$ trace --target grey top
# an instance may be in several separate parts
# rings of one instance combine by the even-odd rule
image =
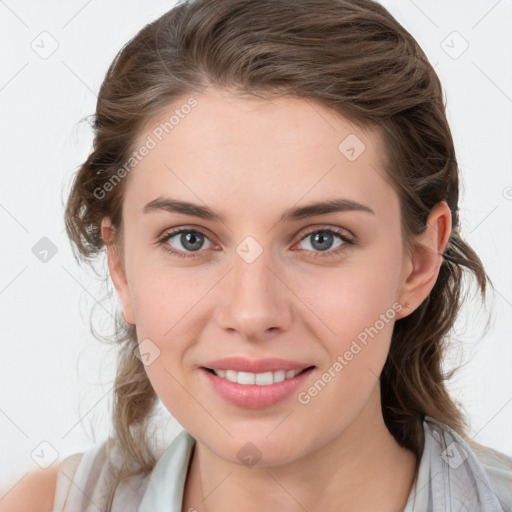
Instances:
[[[483,448],[483,461],[479,460],[475,452],[452,428],[426,415],[423,424],[425,435],[424,449],[417,476],[413,484],[404,512],[453,512],[472,511],[495,512],[512,511],[512,458],[506,457],[488,448]],[[181,508],[186,474],[190,458],[195,441],[186,431],[182,431],[160,458],[155,467],[140,505],[136,512],[181,512]],[[488,476],[483,462],[488,465],[491,471]]]
[[[490,448],[471,441],[466,442],[448,426],[426,415],[423,424],[425,436],[423,452],[416,477],[403,512],[512,512],[512,458]],[[157,463],[149,475],[135,475],[122,483],[117,490],[112,505],[112,512],[181,512],[185,480],[195,441],[187,431],[182,431],[167,448],[162,449]],[[107,441],[84,452],[71,455],[60,463],[53,512],[105,512],[107,505],[107,499],[111,486],[107,469]],[[114,450],[111,454],[119,461],[119,457]]]

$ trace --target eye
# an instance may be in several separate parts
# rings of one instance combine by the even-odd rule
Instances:
[[[347,245],[355,245],[355,240],[339,230],[331,228],[323,228],[308,232],[301,238],[300,243],[311,237],[311,241],[307,244],[311,247],[305,249],[313,252],[314,257],[334,257],[339,255],[342,251],[346,250]],[[336,245],[334,250],[330,250],[336,238],[342,241]]]
[[[302,250],[312,253],[314,257],[335,257],[347,249],[346,245],[354,245],[356,241],[345,233],[333,228],[324,228],[311,231],[307,233],[300,239],[300,243],[311,237],[311,242],[307,243],[310,247]],[[195,257],[194,253],[200,252],[206,239],[210,244],[206,249],[211,248],[212,245],[205,233],[197,229],[185,228],[181,228],[164,234],[158,241],[165,251],[180,258]],[[332,246],[336,238],[341,240],[332,251]],[[174,246],[171,243],[173,240]]]
[[[203,245],[205,239],[209,240],[204,233],[198,230],[182,228],[178,230],[175,230],[165,234],[158,242],[162,246],[164,250],[176,256],[185,258],[188,257],[194,257],[194,254],[186,254],[189,253],[198,252]],[[181,246],[176,249],[171,246],[170,243],[175,238],[174,244]]]

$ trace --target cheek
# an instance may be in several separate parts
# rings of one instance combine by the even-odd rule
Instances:
[[[308,403],[303,409],[299,408],[305,415],[307,422],[307,411],[323,415],[331,422],[334,428],[338,428],[341,421],[348,421],[356,416],[369,399],[377,383],[388,354],[397,310],[393,306],[393,284],[390,278],[391,273],[369,267],[356,271],[352,269],[343,276],[335,280],[325,279],[325,283],[318,283],[310,292],[308,300],[314,313],[322,322],[314,319],[315,337],[319,339],[328,357],[321,361],[322,365],[315,381],[302,391],[299,402],[303,404]],[[339,403],[340,407],[332,406]]]
[[[315,316],[324,324],[324,329],[339,338],[344,339],[355,337],[360,332],[374,324],[385,314],[388,325],[390,319],[394,318],[395,311],[392,307],[395,300],[395,291],[397,287],[397,272],[396,265],[369,265],[351,266],[326,273],[322,276],[316,275],[314,280],[302,281],[297,293]]]
[[[211,280],[206,277],[202,279],[198,278],[197,273],[189,269],[178,273],[176,269],[153,267],[144,268],[137,274],[132,292],[132,297],[137,326],[147,338],[151,334],[158,339],[166,339],[173,336],[173,331],[182,329],[181,322],[193,313],[194,308],[207,290]]]
[[[162,356],[150,365],[145,367],[147,375],[154,390],[158,397],[165,407],[180,424],[185,425],[189,425],[191,417],[196,417],[202,413],[201,409],[198,405],[200,402],[200,397],[196,397],[187,390],[185,381],[181,373],[166,362]]]
[[[348,390],[356,389],[369,391],[380,374],[388,353],[397,310],[395,295],[399,269],[394,258],[383,251],[383,257],[375,259],[379,264],[366,262],[337,269],[331,269],[323,276],[317,275],[315,280],[303,281],[297,293],[304,300],[312,314],[306,313],[311,319],[308,323],[315,328],[315,336],[323,344],[328,356],[326,367],[336,375],[334,388]],[[337,360],[339,365],[332,367]]]
[[[201,328],[201,324],[198,320],[198,312],[201,308],[200,300],[211,285],[207,279],[203,279],[196,283],[196,277],[190,278],[190,272],[181,274],[164,269],[153,268],[147,271],[143,269],[137,274],[132,292],[135,315],[137,336],[144,361],[144,351],[150,355],[150,364],[145,364],[145,369],[152,386],[164,405],[178,421],[185,421],[191,414],[197,414],[197,408],[194,401],[184,388],[186,377],[183,373],[183,365],[187,352],[193,344],[192,340],[200,338],[196,334]]]

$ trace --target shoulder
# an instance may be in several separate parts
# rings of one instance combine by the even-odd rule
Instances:
[[[25,512],[29,510],[32,512],[52,512],[54,498],[59,469],[58,465],[47,469],[34,471],[29,473],[11,486],[0,491],[0,508],[2,512]]]
[[[77,512],[85,510],[83,500],[83,489],[90,496],[92,492],[97,492],[97,486],[103,482],[98,481],[98,476],[104,469],[106,457],[106,442],[102,442],[91,447],[83,452],[76,453],[66,457],[49,468],[31,472],[10,485],[8,489],[4,489],[0,497],[0,512],[58,512],[70,511]]]
[[[500,506],[504,512],[512,512],[512,457],[477,442],[467,435],[463,437],[448,425],[430,416],[425,416],[424,421],[425,442],[424,451],[425,459],[425,466],[429,471],[433,465],[436,472],[446,479],[451,480],[452,496],[454,500],[461,499],[466,500],[477,499],[484,503],[492,503],[495,508],[486,508],[485,510],[498,510],[496,506]]]
[[[102,511],[108,509],[109,503],[111,512],[135,512],[137,506],[141,500],[150,475],[138,473],[122,480],[116,488],[114,497],[110,503],[110,497],[114,484],[116,470],[123,466],[123,459],[120,452],[119,443],[111,437],[92,446],[84,452],[75,454],[68,457],[61,462],[55,490],[54,504],[51,512],[84,512],[93,509]]]
[[[486,446],[480,444],[473,440],[469,440],[468,443],[482,465],[492,484],[500,501],[506,512],[512,512],[512,457]]]

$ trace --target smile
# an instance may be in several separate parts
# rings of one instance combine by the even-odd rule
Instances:
[[[291,379],[306,370],[283,370],[271,371],[260,373],[256,373],[232,370],[214,369],[207,369],[215,375],[231,382],[246,385],[261,385],[265,386],[284,381],[284,380]]]
[[[200,367],[200,375],[206,380],[205,384],[224,400],[237,407],[245,409],[262,409],[274,406],[289,398],[303,387],[317,369],[314,365],[300,369],[266,371],[257,373],[227,369],[213,369],[205,367]]]

